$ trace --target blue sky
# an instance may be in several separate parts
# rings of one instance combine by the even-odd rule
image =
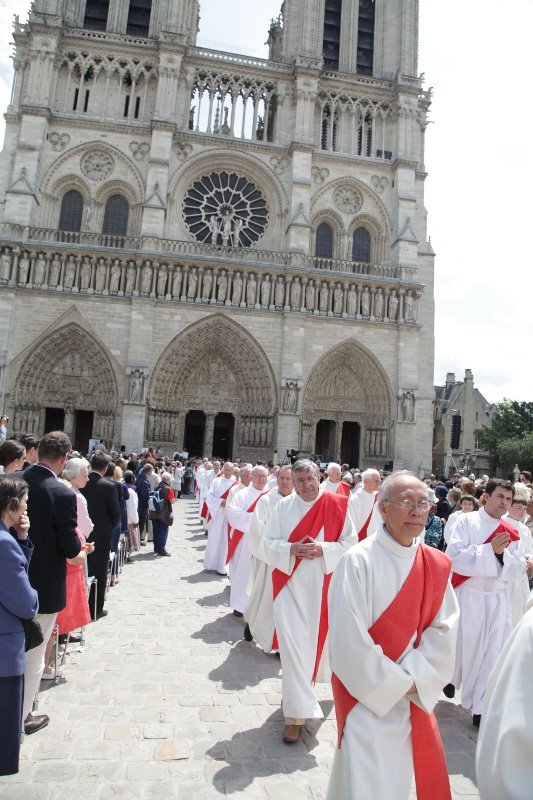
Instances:
[[[447,371],[455,372],[459,380],[467,367],[473,370],[475,384],[489,401],[504,399],[533,400],[533,380],[528,366],[533,340],[530,317],[533,286],[529,233],[532,226],[530,207],[532,110],[528,83],[533,73],[533,51],[530,40],[533,27],[533,0],[515,0],[509,6],[498,0],[421,0],[419,72],[425,72],[425,85],[434,87],[430,124],[426,133],[426,206],[428,210],[428,229],[436,255],[435,381],[442,384]],[[280,0],[202,0],[199,44],[263,56],[269,19],[279,14]],[[13,13],[18,13],[24,22],[29,1],[0,0],[0,108],[5,109],[10,97],[11,79],[9,40]]]

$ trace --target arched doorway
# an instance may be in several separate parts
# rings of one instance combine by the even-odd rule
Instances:
[[[57,429],[64,430],[71,438],[74,448],[85,453],[89,451],[89,440],[93,438],[102,439],[110,443],[114,442],[118,400],[117,379],[108,354],[89,332],[76,323],[69,323],[45,334],[21,363],[14,380],[13,429],[15,433],[30,432],[41,434],[46,431]]]
[[[392,454],[391,430],[392,422],[392,390],[387,374],[375,356],[362,345],[354,340],[348,340],[339,344],[322,356],[313,369],[305,386],[303,395],[300,446],[302,453],[316,452],[325,461],[331,460],[349,464],[353,467],[383,466]]]
[[[204,451],[204,445],[205,427],[206,419],[203,411],[193,410],[186,413],[184,436],[184,450],[192,456],[200,456]]]
[[[224,314],[217,313],[189,326],[170,342],[159,358],[153,372],[149,387],[146,438],[147,442],[161,447],[170,446],[177,450],[185,449],[192,454],[191,441],[198,447],[200,435],[193,434],[194,426],[203,426],[201,454],[210,457],[214,455],[224,458],[241,458],[246,461],[267,460],[272,458],[274,447],[274,422],[277,409],[277,388],[271,365],[259,343],[240,325]],[[157,421],[163,418],[170,421],[168,425],[160,425]]]

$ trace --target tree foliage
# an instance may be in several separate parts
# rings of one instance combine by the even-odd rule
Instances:
[[[512,469],[516,463],[522,469],[530,469],[533,461],[533,402],[513,401],[506,399],[497,404],[497,411],[493,418],[491,427],[484,428],[480,433],[481,446],[497,458],[499,464],[506,469]]]

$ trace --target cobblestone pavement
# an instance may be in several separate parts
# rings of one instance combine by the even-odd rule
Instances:
[[[206,800],[223,796],[275,800],[322,800],[325,794],[336,733],[329,685],[319,685],[325,721],[307,724],[301,742],[291,746],[282,743],[280,661],[242,639],[243,623],[230,613],[228,580],[201,570],[206,538],[197,522],[195,501],[185,499],[175,504],[175,522],[168,541],[172,558],[154,558],[149,545],[123,571],[119,585],[110,590],[107,602],[109,616],[88,628],[86,651],[69,654],[64,677],[59,685],[42,686],[39,711],[51,715],[50,726],[24,740],[20,775],[0,779],[0,798],[7,800],[92,800],[122,798],[129,800]],[[437,710],[448,758],[454,798],[478,798],[474,770],[476,732],[469,719],[456,704],[443,700]]]

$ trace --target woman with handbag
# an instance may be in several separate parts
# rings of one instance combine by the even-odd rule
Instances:
[[[153,535],[154,553],[158,556],[170,556],[170,554],[166,549],[166,545],[168,537],[168,529],[173,523],[172,504],[175,499],[175,494],[171,486],[172,476],[167,472],[161,473],[161,481],[157,491],[163,500],[163,505],[161,511],[149,511],[149,516],[152,521],[153,527]]]
[[[25,632],[22,620],[31,620],[37,614],[38,608],[37,592],[30,585],[27,572],[33,546],[28,538],[29,520],[26,512],[27,506],[28,486],[23,479],[1,475],[0,480],[0,720],[0,775],[16,774],[19,770],[19,755],[22,724],[25,659]]]

